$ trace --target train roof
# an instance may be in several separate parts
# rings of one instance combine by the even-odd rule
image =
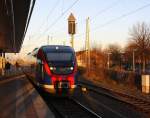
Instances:
[[[74,52],[74,49],[73,48],[69,46],[59,45],[45,45],[47,46],[43,46],[39,49],[41,49],[45,52],[57,51],[55,50],[60,51],[58,50],[62,51],[65,51]]]

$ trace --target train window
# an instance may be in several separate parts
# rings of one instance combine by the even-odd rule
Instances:
[[[50,53],[47,53],[47,57],[48,61],[69,61],[73,60],[73,54],[72,53],[64,52],[59,53],[61,52],[52,53],[54,52]]]

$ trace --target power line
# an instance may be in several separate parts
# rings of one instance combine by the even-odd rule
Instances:
[[[116,1],[112,3],[107,7],[101,10],[95,15],[92,17],[91,16],[91,21],[97,17],[97,16],[101,15],[101,14],[106,12],[116,6],[121,0],[116,0]]]
[[[96,15],[90,17],[92,17],[92,20],[101,14],[106,12],[118,4],[119,1],[120,3],[120,0],[117,0],[115,1],[104,8],[96,13]],[[78,0],[76,1],[69,7],[68,6],[68,10],[67,8],[63,13],[64,2],[63,0],[62,7],[61,13],[62,11],[62,13],[60,17],[62,17],[62,15],[63,15],[70,9],[78,2]],[[59,30],[65,29],[64,28],[64,27],[63,27],[58,30],[54,32],[59,32]],[[81,23],[85,20],[80,20],[80,24]],[[39,35],[41,36],[37,37],[37,39],[41,37],[43,35]],[[59,20],[59,16],[56,20],[56,23],[58,18]],[[45,30],[46,32],[48,28],[46,28]],[[59,33],[59,35],[63,33],[62,31],[61,33]],[[58,36],[56,33],[54,36]],[[55,6],[52,8],[55,8],[56,4]],[[51,9],[51,12],[49,14],[53,11]],[[82,25],[84,25],[83,23]],[[56,3],[57,3],[57,2],[56,1]],[[55,21],[54,20],[54,22],[55,22]],[[79,22],[78,21],[78,23],[79,23]],[[54,23],[54,25],[55,25],[55,24]],[[41,26],[42,26],[42,25],[41,24]]]
[[[45,22],[47,19],[47,22],[49,18],[55,10],[60,1],[61,0],[57,0],[54,5],[51,9],[47,16],[45,20],[43,20],[43,21],[38,29],[32,36],[36,35],[37,31],[38,33],[40,29],[44,26],[46,22]]]
[[[138,12],[139,11],[140,11],[150,6],[150,2],[149,4],[147,4],[143,6],[131,11],[120,16],[110,20],[107,22],[98,26],[91,30],[91,32],[92,32],[100,28],[102,28],[114,22],[124,18]],[[85,34],[83,33],[80,34],[76,37],[79,37]]]
[[[63,12],[62,13],[50,26],[45,30],[47,31],[53,27],[60,19],[62,16],[63,18],[63,15],[69,11],[79,0],[76,0],[74,3]]]
[[[103,13],[104,13],[116,6],[121,0],[117,0],[112,3],[108,5],[108,6],[101,10],[96,13],[96,15],[92,16],[91,15],[91,20],[95,19],[95,18]],[[82,23],[81,25],[84,25],[82,22],[84,22],[83,18],[82,20],[79,21],[78,24],[81,23]],[[60,29],[65,29],[63,28],[65,27],[61,28]],[[60,31],[59,29],[58,31],[56,32]],[[60,33],[59,32],[59,34],[60,34]],[[62,33],[61,32],[61,34],[62,34]]]
[[[124,14],[109,21],[103,24],[98,26],[99,27],[97,27],[92,30],[96,30],[102,27],[104,27],[114,22],[126,17],[136,13],[139,11],[140,11],[150,6],[150,2],[149,4],[147,4],[143,6],[129,12]]]
[[[49,31],[61,18],[74,6],[79,0],[74,1],[76,2],[72,2],[74,3],[70,5],[60,16],[56,18],[52,24],[47,28],[44,30],[42,34],[43,34]],[[37,38],[39,38],[43,35],[41,35]]]
[[[55,10],[60,1],[61,0],[57,0],[53,7],[50,11],[47,17],[47,21],[49,18]]]

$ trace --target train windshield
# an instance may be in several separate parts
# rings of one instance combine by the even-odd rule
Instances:
[[[73,59],[73,54],[72,53],[64,52],[50,52],[52,53],[47,53],[47,57],[48,61],[51,61],[49,62],[54,61],[58,61],[56,62],[61,61],[72,61]]]
[[[50,52],[52,53],[47,53],[47,59],[50,66],[57,66],[61,67],[64,66],[62,67],[67,66],[73,66],[75,62],[74,61],[74,54],[70,52]]]

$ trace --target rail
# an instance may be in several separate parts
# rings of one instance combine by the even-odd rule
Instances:
[[[95,93],[104,95],[108,97],[112,97],[110,98],[115,99],[121,102],[123,102],[127,104],[131,105],[138,110],[142,111],[143,113],[150,114],[150,102],[143,99],[138,98],[134,96],[127,95],[122,93],[116,92],[106,88],[97,86],[95,85],[84,82],[82,82],[80,81],[78,85],[78,86],[83,87],[85,87],[87,90],[95,92]]]
[[[52,109],[56,111],[54,112],[63,118],[76,118],[80,117],[81,118],[83,117],[86,118],[84,117],[89,118],[101,118],[101,116],[100,116],[93,111],[89,109],[77,101],[73,99],[68,97],[60,98],[54,98],[54,99],[47,97],[49,98],[44,98],[48,105],[49,106],[51,106],[51,110]]]

